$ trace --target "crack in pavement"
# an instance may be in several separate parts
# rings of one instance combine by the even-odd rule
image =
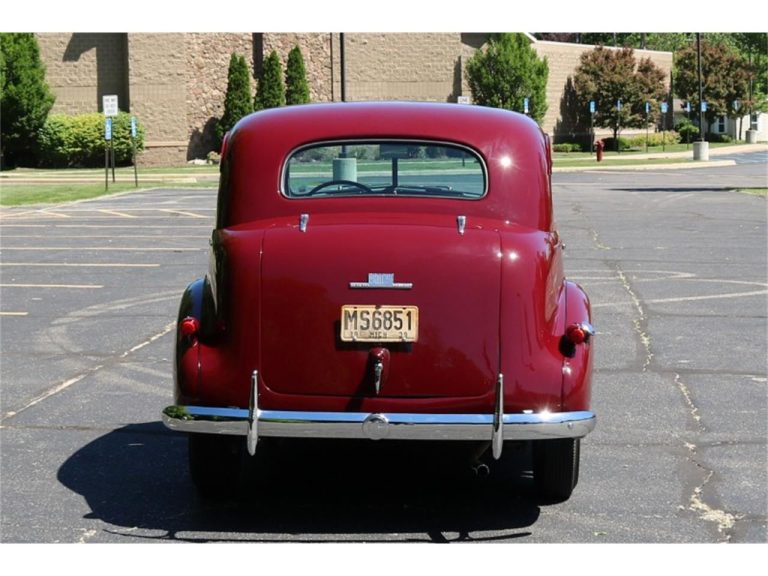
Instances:
[[[693,491],[688,500],[687,509],[697,514],[701,520],[714,523],[719,533],[724,535],[724,542],[730,542],[734,525],[742,516],[731,514],[723,510],[711,507],[704,499],[704,490],[714,476],[714,470],[709,469],[698,461],[697,453],[698,447],[693,442],[684,441],[683,444],[688,453],[688,459],[705,476],[699,485],[694,487]],[[674,382],[680,391],[687,406],[691,417],[696,425],[696,435],[707,431],[697,407],[694,402],[689,387],[681,380],[680,374],[674,373]]]
[[[653,353],[651,349],[651,340],[650,336],[647,332],[647,316],[640,300],[634,291],[628,279],[618,264],[615,264],[615,270],[618,278],[624,289],[629,295],[636,314],[632,321],[636,332],[645,351],[645,356],[641,371],[646,372],[650,366],[653,357]]]

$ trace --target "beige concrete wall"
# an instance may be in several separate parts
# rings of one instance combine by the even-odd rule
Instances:
[[[166,159],[178,157],[178,161],[185,161],[189,135],[186,91],[187,73],[184,34],[143,34],[128,34],[128,52],[129,56],[128,77],[130,88],[131,114],[135,114],[146,130],[145,149],[141,161],[146,164],[166,163]]]
[[[98,112],[102,110],[102,96],[116,94],[121,109],[127,110],[129,105],[128,101],[126,35],[118,33],[45,33],[36,35],[40,49],[42,59],[46,66],[46,79],[56,96],[53,112],[73,114]]]
[[[540,57],[546,57],[549,68],[549,76],[547,86],[547,101],[549,106],[541,127],[547,132],[552,134],[557,123],[561,116],[561,102],[564,96],[568,79],[573,77],[580,63],[581,54],[595,49],[592,45],[547,42],[535,42],[532,46]],[[672,66],[672,52],[658,52],[643,50],[634,50],[635,57],[638,61],[644,58],[649,58],[660,68],[665,72],[666,83],[668,87]]]

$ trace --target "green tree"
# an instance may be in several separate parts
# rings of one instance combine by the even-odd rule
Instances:
[[[705,119],[709,125],[721,116],[733,117],[738,115],[734,109],[733,102],[738,100],[748,107],[753,106],[749,99],[749,88],[750,68],[748,63],[736,50],[726,43],[714,43],[703,39],[701,43],[702,81],[704,100],[707,104]],[[691,109],[698,112],[700,108],[697,49],[695,43],[675,53],[674,85],[676,93],[681,99],[691,102]]]
[[[307,81],[305,64],[302,53],[299,47],[295,46],[289,53],[287,61],[285,78],[286,90],[285,96],[287,105],[309,103],[310,99],[309,86]]]
[[[3,165],[11,166],[22,165],[34,165],[36,161],[37,145],[37,136],[55,100],[45,80],[45,68],[41,60],[37,41],[33,33],[1,33],[0,38],[0,78],[2,82],[0,89],[0,118],[2,118],[0,133],[1,150],[0,155]]]
[[[649,102],[654,113],[648,120],[653,122],[660,107],[659,102],[665,98],[664,73],[649,59],[643,59],[638,63],[631,48],[611,49],[598,46],[593,50],[582,54],[580,64],[575,73],[574,84],[578,105],[581,110],[589,110],[589,101],[595,101],[596,110],[593,123],[597,126],[611,129],[615,140],[623,127],[644,127],[646,123],[645,102]]]
[[[223,114],[216,127],[217,136],[221,140],[228,131],[243,117],[253,111],[253,103],[251,97],[251,87],[249,70],[244,56],[232,53],[229,64],[227,89],[225,97]]]
[[[256,94],[254,101],[254,109],[259,110],[283,106],[286,102],[281,61],[276,51],[273,50],[265,60],[262,69],[258,82]]]
[[[523,34],[513,33],[505,33],[492,36],[486,51],[478,50],[467,63],[466,74],[474,101],[478,104],[522,112],[524,108],[524,99],[529,98],[529,115],[538,122],[541,122],[547,110],[546,87],[549,71],[546,59],[540,59],[528,40]]]

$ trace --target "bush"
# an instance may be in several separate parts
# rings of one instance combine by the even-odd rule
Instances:
[[[480,105],[501,108],[523,112],[525,98],[529,99],[529,114],[537,123],[542,121],[547,109],[546,88],[549,70],[546,58],[541,59],[522,33],[503,33],[492,36],[485,51],[478,49],[466,64],[466,77],[474,102]]]
[[[605,146],[605,151],[616,151],[616,140],[612,137],[608,137],[603,139]],[[630,142],[627,138],[619,137],[618,140],[619,146],[619,150],[623,151],[631,149]]]
[[[227,88],[224,104],[224,111],[222,117],[216,126],[216,133],[220,142],[223,137],[242,117],[253,112],[253,105],[251,97],[251,89],[249,69],[244,57],[232,52],[229,65]]]
[[[687,119],[683,119],[680,123],[676,125],[675,129],[680,135],[682,141],[689,142],[693,141],[699,134],[699,128]]]
[[[40,159],[41,165],[48,167],[98,167],[104,164],[105,146],[105,117],[99,113],[77,115],[51,114],[39,132]],[[130,127],[130,114],[121,111],[112,121],[112,135],[116,165],[130,165],[132,157],[132,151]],[[143,150],[144,140],[144,128],[138,123],[136,143],[137,152]]]
[[[707,141],[715,143],[729,143],[733,142],[733,137],[727,134],[709,133],[707,136]]]
[[[254,103],[254,110],[260,110],[277,107],[285,105],[285,85],[283,79],[281,60],[274,49],[264,61],[262,72],[259,78]]]
[[[306,70],[303,56],[299,47],[295,46],[289,53],[286,68],[285,79],[286,91],[285,96],[287,105],[300,104],[305,104],[310,102],[310,97],[309,88],[306,76]]]
[[[37,137],[54,102],[54,98],[45,80],[45,67],[40,59],[39,46],[33,33],[2,33],[0,37],[0,116],[2,120],[0,131],[0,156],[3,164],[12,167],[18,165],[34,166],[38,147]]]
[[[676,132],[672,131],[667,131],[665,132],[652,132],[648,134],[648,145],[651,147],[659,147],[665,144],[668,145],[679,143],[680,139],[680,135]],[[628,139],[629,146],[633,148],[644,148],[646,144],[646,134],[638,134]]]
[[[582,146],[577,143],[559,143],[553,145],[552,148],[553,152],[567,153],[576,152],[582,152]]]

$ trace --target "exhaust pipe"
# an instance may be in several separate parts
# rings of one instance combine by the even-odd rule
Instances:
[[[486,478],[490,476],[490,469],[487,464],[480,462],[475,462],[470,466],[473,472],[475,477],[480,478]]]

